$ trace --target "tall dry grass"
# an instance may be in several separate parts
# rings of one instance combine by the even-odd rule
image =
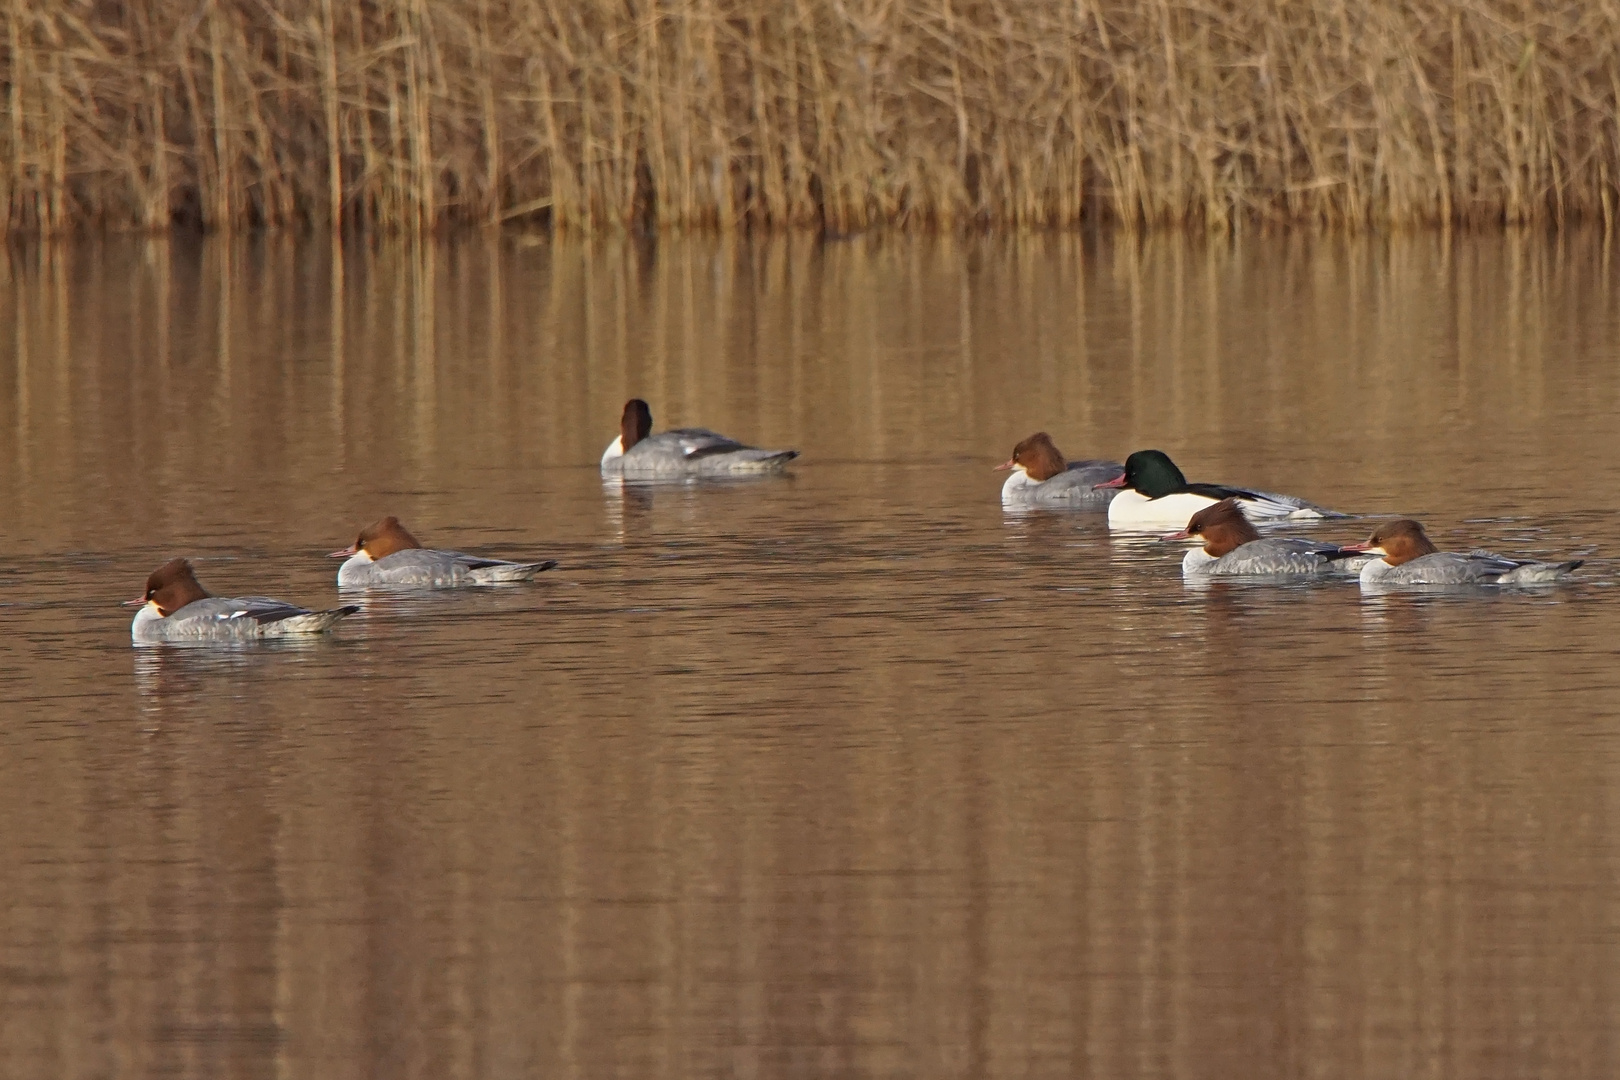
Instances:
[[[0,196],[7,231],[54,231],[82,225],[133,228],[315,225],[418,230],[450,223],[525,220],[571,229],[680,226],[1065,225],[1087,218],[1224,228],[1242,220],[1362,224],[1612,220],[1620,173],[1620,0],[4,0],[0,38]]]

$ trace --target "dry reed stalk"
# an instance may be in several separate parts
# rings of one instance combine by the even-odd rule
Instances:
[[[4,0],[0,55],[6,122],[0,125],[0,202],[9,234],[80,228],[348,227],[419,232],[450,223],[516,221],[567,229],[664,227],[1070,226],[1086,217],[1136,225],[1233,229],[1246,220],[1344,226],[1613,221],[1620,195],[1620,3],[1615,0],[1082,0],[450,0],[387,0],[349,5],[327,0],[155,0],[139,5],[70,0]]]

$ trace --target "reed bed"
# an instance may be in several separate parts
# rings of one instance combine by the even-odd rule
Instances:
[[[558,229],[702,227],[1065,226],[1085,220],[1227,229],[1251,221],[1352,227],[1613,220],[1620,169],[1620,0],[139,0],[6,0],[0,35],[0,199],[8,234],[94,227],[125,229],[291,227],[424,231],[458,223],[519,222]]]

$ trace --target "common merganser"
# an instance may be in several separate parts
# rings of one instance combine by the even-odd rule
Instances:
[[[638,479],[657,479],[757,474],[781,472],[798,454],[798,450],[764,450],[751,447],[706,429],[696,428],[673,429],[653,436],[650,406],[638,397],[626,403],[621,419],[621,434],[606,448],[599,466],[604,476]]]
[[[1098,485],[1120,474],[1122,466],[1117,462],[1101,460],[1066,461],[1047,433],[1043,430],[1016,444],[1011,459],[997,467],[997,471],[1012,471],[1002,487],[1001,497],[1004,506],[1065,506],[1101,509],[1113,498],[1115,493]]]
[[[150,573],[143,596],[124,602],[124,607],[139,606],[130,628],[133,642],[157,642],[203,640],[238,641],[261,638],[311,634],[327,631],[339,620],[360,610],[358,606],[349,605],[317,612],[265,597],[224,598],[211,596],[198,582],[188,559],[176,558]]]
[[[1381,557],[1372,559],[1360,571],[1360,582],[1365,585],[1545,584],[1565,579],[1584,562],[1577,560],[1555,563],[1511,559],[1485,551],[1458,553],[1439,551],[1426,535],[1420,523],[1411,519],[1397,519],[1380,525],[1365,544],[1346,545],[1345,550],[1362,551]]]
[[[1367,556],[1333,544],[1298,538],[1263,537],[1239,508],[1235,499],[1226,498],[1194,514],[1184,530],[1167,535],[1165,539],[1201,538],[1204,544],[1187,551],[1181,566],[1185,577],[1253,575],[1282,576],[1309,576],[1334,573],[1348,576],[1359,571]]]
[[[1246,517],[1259,522],[1348,516],[1322,508],[1296,497],[1255,490],[1203,483],[1188,483],[1183,473],[1162,450],[1143,450],[1130,454],[1121,473],[1100,487],[1122,489],[1109,505],[1109,526],[1123,529],[1176,527],[1185,523],[1198,511],[1226,498],[1235,498]]]
[[[510,583],[531,580],[538,574],[557,565],[555,560],[521,563],[464,554],[460,552],[426,549],[401,524],[396,517],[388,516],[361,531],[353,546],[330,553],[328,557],[345,559],[338,572],[338,587],[396,586],[437,588]]]

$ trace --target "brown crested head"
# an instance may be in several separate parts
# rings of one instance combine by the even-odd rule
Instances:
[[[1030,478],[1037,481],[1044,481],[1061,474],[1067,469],[1066,460],[1045,431],[1034,434],[1016,445],[1009,466],[1022,467]]]
[[[1367,547],[1382,549],[1386,563],[1397,566],[1438,550],[1426,535],[1420,523],[1411,519],[1398,519],[1381,524],[1368,541]]]
[[[634,398],[626,402],[621,418],[622,451],[627,452],[635,445],[650,435],[652,428],[652,416],[649,405],[642,399]]]
[[[387,516],[362,530],[357,539],[353,551],[365,551],[374,562],[398,551],[423,547],[404,527],[395,516]]]
[[[161,616],[166,617],[195,601],[210,596],[197,580],[189,561],[183,558],[176,558],[159,567],[149,575],[141,602],[156,604]]]
[[[1261,538],[1259,532],[1243,513],[1235,498],[1226,498],[1199,511],[1190,519],[1186,529],[1187,535],[1202,537],[1206,554],[1219,558],[1247,543]]]

